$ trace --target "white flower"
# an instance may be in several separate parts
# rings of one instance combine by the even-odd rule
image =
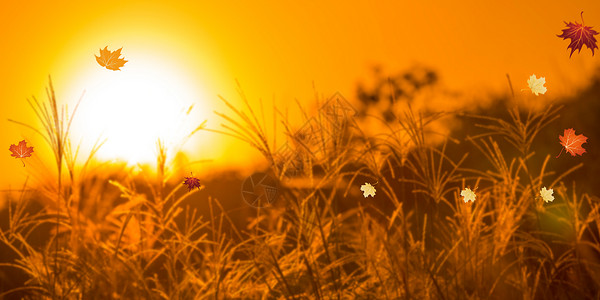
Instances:
[[[546,189],[546,187],[544,187],[540,190],[540,194],[544,201],[547,202],[552,202],[554,199],[553,193],[553,189]]]
[[[363,191],[363,194],[365,198],[369,196],[370,194],[373,198],[375,195],[376,189],[370,184],[368,183],[366,183],[360,187],[361,191]]]
[[[537,97],[539,93],[540,94],[544,94],[547,90],[547,88],[543,86],[545,83],[545,77],[539,77],[541,78],[537,79],[534,73],[533,75],[531,75],[527,82],[533,94],[534,93]]]
[[[468,188],[464,188],[466,189],[462,190],[460,195],[464,197],[463,200],[464,200],[466,204],[469,200],[474,202],[476,197],[476,195],[473,191]]]

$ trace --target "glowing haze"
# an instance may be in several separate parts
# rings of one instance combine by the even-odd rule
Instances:
[[[52,75],[59,100],[72,108],[82,92],[87,91],[73,125],[74,144],[81,140],[89,148],[101,134],[108,139],[98,155],[103,159],[121,159],[131,163],[154,161],[155,143],[159,136],[174,142],[206,118],[210,128],[218,128],[221,122],[212,111],[228,112],[216,95],[222,95],[236,105],[241,104],[235,89],[235,79],[239,81],[253,106],[262,97],[268,105],[273,98],[283,111],[296,98],[308,107],[314,99],[313,81],[319,94],[327,96],[339,91],[351,101],[355,98],[356,82],[370,79],[372,65],[380,63],[389,74],[405,69],[417,63],[432,67],[440,74],[441,84],[466,96],[476,94],[485,100],[487,92],[502,93],[507,91],[506,74],[510,74],[516,90],[527,87],[526,79],[533,74],[546,78],[546,99],[575,93],[586,84],[598,65],[598,53],[593,57],[587,48],[569,58],[568,41],[558,38],[565,21],[578,21],[583,10],[586,24],[600,30],[600,1],[573,1],[392,1],[375,3],[338,1],[317,2],[245,1],[107,1],[100,2],[82,1],[62,5],[54,1],[7,2],[0,11],[0,25],[3,29],[2,64],[0,98],[0,145],[8,146],[24,139],[34,146],[37,155],[45,160],[53,158],[36,134],[5,120],[10,118],[37,125],[35,118],[24,99],[33,95],[43,100],[48,75]],[[257,161],[259,154],[226,138],[210,133],[201,133],[190,141],[187,153],[195,159],[213,159],[231,167]],[[3,168],[2,181],[15,187],[24,180],[27,171],[6,150],[0,159]],[[123,46],[122,55],[128,61],[120,72],[100,67],[93,56],[106,46],[113,51]],[[191,103],[195,105],[189,119],[181,117]]]
[[[176,147],[197,125],[198,119],[207,118],[209,113],[188,115],[188,107],[202,103],[207,107],[206,96],[191,81],[185,70],[180,70],[174,65],[168,65],[169,58],[154,56],[125,49],[124,52],[130,59],[120,71],[111,71],[94,65],[75,76],[70,84],[70,90],[67,94],[67,99],[74,99],[85,87],[85,93],[73,123],[73,135],[82,137],[82,141],[86,141],[88,147],[99,137],[107,139],[98,152],[98,158],[106,160],[121,159],[131,164],[142,163],[153,163],[156,159],[156,143],[159,138],[168,146]]]

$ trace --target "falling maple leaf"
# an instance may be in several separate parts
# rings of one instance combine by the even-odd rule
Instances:
[[[369,183],[365,183],[365,184],[361,186],[360,190],[363,191],[363,195],[365,198],[369,196],[370,194],[373,198],[375,195],[376,189]]]
[[[104,49],[100,49],[100,56],[95,56],[96,60],[101,66],[105,67],[110,70],[116,71],[123,67],[127,60],[120,58],[122,47],[114,51],[107,50],[107,45]]]
[[[546,189],[546,187],[544,187],[540,190],[540,194],[544,201],[547,202],[552,202],[554,199],[553,193],[553,189]]]
[[[193,176],[193,173],[192,176],[183,178],[185,179],[183,183],[184,184],[188,186],[188,191],[190,191],[196,188],[200,189],[201,187],[200,180],[197,178]]]
[[[570,58],[575,50],[579,50],[578,52],[579,54],[584,44],[592,51],[592,55],[594,55],[594,49],[599,47],[596,44],[596,40],[594,36],[598,34],[598,31],[592,30],[592,26],[584,26],[583,17],[582,18],[583,10],[581,13],[582,24],[577,23],[565,22],[567,29],[562,29],[563,33],[556,36],[566,39],[568,38],[572,40],[567,48],[571,48]]]
[[[33,152],[33,147],[27,147],[26,142],[25,140],[21,140],[18,145],[12,144],[10,145],[9,150],[13,153],[10,155],[16,158],[20,158],[31,157],[31,156],[34,151]],[[24,162],[23,161],[23,166],[25,166]]]
[[[465,189],[461,191],[460,195],[462,196],[465,203],[466,203],[469,201],[475,201],[476,195],[470,188],[465,188]]]
[[[564,129],[564,136],[559,135],[560,143],[568,153],[569,153],[573,156],[581,155],[587,151],[583,147],[582,149],[582,144],[586,142],[588,138],[582,134],[576,135],[574,130],[572,128],[568,129]],[[562,154],[563,148],[561,151],[556,157],[557,158]]]
[[[545,83],[545,77],[539,77],[541,78],[537,79],[534,73],[533,75],[531,75],[527,82],[532,93],[534,93],[537,97],[539,93],[540,94],[544,94],[547,90],[547,88],[543,86]]]

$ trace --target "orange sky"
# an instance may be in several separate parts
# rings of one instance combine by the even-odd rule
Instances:
[[[3,186],[17,186],[26,176],[20,161],[10,157],[8,146],[24,138],[41,143],[31,132],[6,120],[10,118],[33,123],[33,116],[25,100],[32,95],[45,99],[42,93],[48,74],[52,75],[58,98],[73,104],[83,90],[107,89],[134,69],[142,73],[153,71],[163,74],[161,82],[173,81],[175,90],[182,86],[191,98],[174,103],[178,105],[196,104],[195,122],[208,117],[209,127],[218,128],[220,121],[211,114],[215,110],[227,113],[217,94],[238,103],[235,87],[236,78],[250,99],[264,98],[268,104],[273,98],[283,106],[296,98],[305,103],[313,99],[313,81],[321,94],[328,95],[338,91],[352,100],[357,82],[370,78],[372,64],[381,64],[388,72],[396,72],[417,63],[436,68],[446,88],[472,95],[506,91],[505,73],[510,74],[516,89],[524,88],[530,74],[546,77],[549,98],[577,92],[597,66],[598,55],[593,57],[587,48],[569,58],[568,42],[556,37],[564,26],[563,21],[580,21],[579,14],[583,9],[586,24],[600,29],[600,1],[516,1],[392,1],[375,5],[366,2],[349,5],[347,1],[302,4],[285,1],[211,1],[193,2],[104,1],[100,2],[30,1],[23,5],[14,0],[0,8],[0,24],[2,28],[0,110],[0,140],[7,150],[0,158]],[[249,159],[235,145],[210,133],[202,133],[189,143],[197,150],[192,156],[222,161],[225,156],[236,163]],[[114,49],[123,47],[123,56],[130,61],[119,74],[100,68],[92,56],[105,46]],[[88,109],[102,105],[91,95]],[[36,144],[37,155],[44,152],[43,146]],[[127,107],[131,115],[136,116],[135,106]],[[81,118],[91,120],[89,109]],[[98,78],[108,78],[111,83],[99,82]],[[94,138],[78,132],[93,142]]]

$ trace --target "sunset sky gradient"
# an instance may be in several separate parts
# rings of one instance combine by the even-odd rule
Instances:
[[[2,187],[19,187],[27,176],[21,161],[10,157],[9,146],[27,138],[36,149],[35,155],[43,155],[47,149],[33,132],[8,121],[12,119],[38,125],[26,99],[32,96],[45,101],[44,89],[51,74],[59,101],[72,107],[84,90],[92,96],[83,98],[81,115],[76,116],[74,132],[87,141],[82,144],[90,146],[98,138],[91,132],[83,132],[81,122],[95,120],[92,112],[122,109],[127,114],[135,115],[146,109],[140,102],[122,103],[107,99],[104,108],[93,96],[96,91],[109,90],[132,74],[152,77],[156,82],[169,84],[164,96],[172,102],[160,103],[158,112],[171,109],[176,113],[194,103],[194,109],[186,128],[207,119],[209,128],[218,128],[221,122],[212,111],[228,112],[217,94],[237,104],[242,103],[236,91],[237,79],[250,100],[255,101],[261,98],[269,105],[273,101],[280,107],[290,106],[295,98],[309,106],[314,99],[313,82],[318,93],[326,96],[338,92],[355,101],[356,84],[369,79],[373,65],[381,65],[386,72],[397,72],[417,64],[428,66],[437,71],[445,88],[459,92],[467,99],[486,99],[485,95],[507,93],[506,74],[510,74],[516,90],[526,87],[526,81],[531,74],[545,77],[548,90],[544,97],[555,98],[573,94],[586,85],[598,66],[599,52],[594,57],[587,48],[569,58],[568,41],[557,37],[564,25],[563,21],[580,22],[580,12],[584,11],[585,24],[600,31],[600,1],[465,1],[390,1],[383,3],[337,1],[333,2],[242,1],[122,1],[82,2],[50,1],[4,2],[0,10],[0,24],[2,28],[0,110],[0,140],[6,152],[0,158]],[[231,139],[203,131],[189,142],[187,149],[191,158],[241,163],[257,153],[246,154]],[[106,46],[113,50],[123,47],[122,54],[129,61],[121,71],[110,71],[99,67],[93,56]],[[177,132],[179,124],[175,124],[164,133]],[[139,81],[137,88],[143,91],[146,81]],[[147,91],[153,93],[151,79]],[[143,134],[143,125],[136,130]]]

